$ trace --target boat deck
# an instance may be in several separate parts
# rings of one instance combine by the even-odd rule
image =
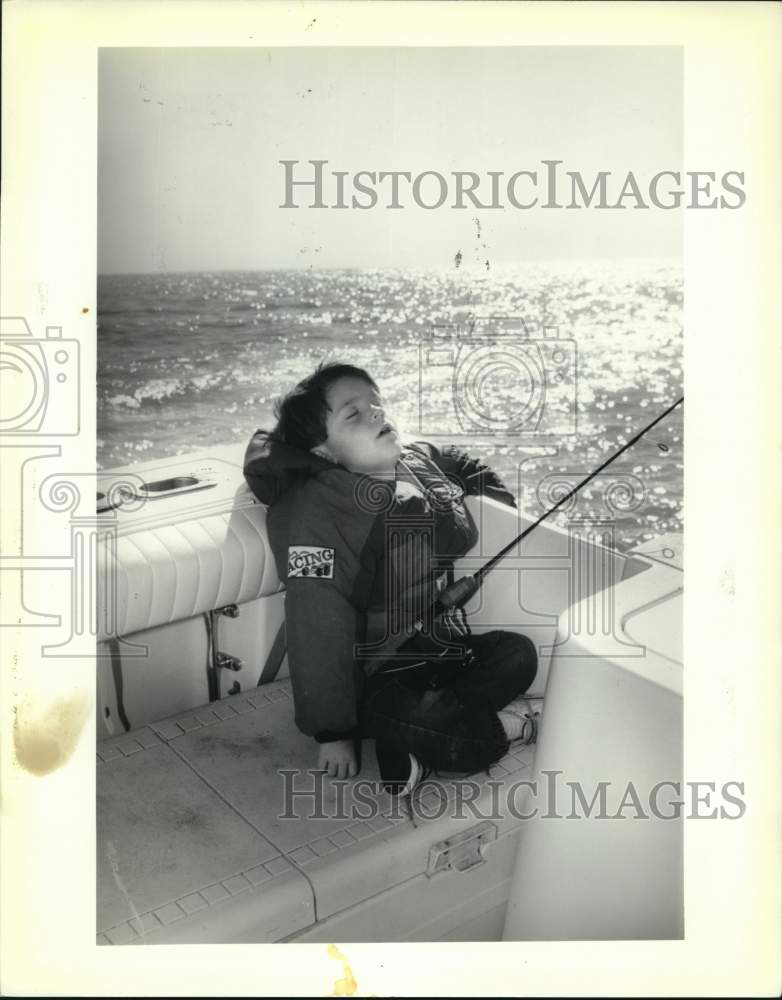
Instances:
[[[583,783],[610,778],[617,789],[631,780],[679,779],[681,771],[681,624],[682,572],[680,539],[656,538],[626,554],[613,545],[605,522],[574,518],[567,529],[544,523],[505,559],[466,608],[474,632],[503,627],[529,636],[538,648],[538,672],[528,694],[547,697],[547,707],[535,749],[518,745],[486,775],[440,776],[422,789],[413,820],[380,789],[373,745],[366,741],[359,781],[335,782],[307,770],[315,761],[315,745],[296,729],[288,679],[255,688],[283,615],[283,594],[266,538],[265,512],[242,483],[240,456],[221,452],[136,468],[137,484],[169,484],[174,495],[104,510],[99,620],[111,624],[100,637],[97,789],[99,944],[306,941],[498,940],[506,932],[516,940],[676,937],[681,929],[680,831],[672,824],[594,824],[590,851],[584,851],[582,825],[525,823],[533,767],[570,774]],[[530,516],[485,497],[466,501],[480,530],[480,544],[455,564],[456,575],[471,573],[528,527]],[[219,650],[241,664],[243,691],[232,695],[234,672],[222,669],[210,687],[205,669]],[[126,473],[113,472],[101,487],[108,505]]]
[[[313,940],[342,928],[354,940],[429,940],[455,936],[471,911],[484,917],[464,928],[465,941],[499,932],[520,822],[509,813],[506,801],[520,777],[529,776],[535,748],[516,744],[502,761],[467,784],[444,775],[424,785],[411,817],[380,788],[373,743],[364,741],[360,781],[336,782],[305,770],[314,764],[314,743],[295,728],[289,682],[287,678],[98,743],[98,944]],[[466,831],[480,840],[485,861],[469,871],[470,848],[458,848],[468,861],[452,860],[441,842]],[[394,906],[393,897],[404,886],[415,906]]]

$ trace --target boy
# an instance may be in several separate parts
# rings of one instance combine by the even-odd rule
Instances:
[[[447,568],[477,542],[478,531],[463,501],[464,493],[482,493],[515,507],[515,501],[492,471],[452,448],[440,450],[424,441],[405,446],[386,414],[378,387],[367,372],[350,364],[323,364],[276,405],[276,429],[256,432],[247,449],[243,472],[252,491],[269,509],[267,528],[280,578],[286,585],[286,629],[296,725],[319,744],[318,767],[333,777],[346,778],[357,775],[356,740],[373,736],[384,787],[394,795],[409,795],[427,768],[469,772],[487,768],[506,753],[510,741],[525,736],[531,723],[520,698],[535,677],[537,660],[534,644],[525,636],[499,631],[471,636],[463,616],[443,619],[420,631],[413,628],[431,606]]]

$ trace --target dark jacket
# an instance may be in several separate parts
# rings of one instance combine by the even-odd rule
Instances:
[[[410,636],[410,627],[435,597],[437,578],[476,543],[479,533],[463,501],[464,494],[485,494],[515,507],[515,500],[492,471],[452,446],[440,449],[424,441],[406,446],[397,467],[397,485],[362,476],[318,456],[272,441],[260,430],[250,440],[244,463],[245,479],[257,498],[269,507],[267,529],[280,580],[285,583],[288,658],[298,729],[322,742],[346,738],[356,729],[358,706],[365,678],[375,672]]]

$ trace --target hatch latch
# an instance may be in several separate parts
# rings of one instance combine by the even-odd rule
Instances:
[[[441,872],[452,870],[463,872],[468,871],[485,862],[483,846],[497,839],[497,828],[495,824],[487,820],[467,830],[434,844],[430,849],[426,875],[430,877]]]
[[[206,624],[208,641],[207,678],[210,703],[220,698],[219,674],[221,670],[228,670],[234,672],[240,671],[243,665],[240,659],[219,649],[218,624],[221,617],[226,617],[234,619],[239,616],[240,610],[236,604],[231,604],[212,610],[204,614]],[[238,693],[241,689],[240,683],[236,680],[228,694]]]

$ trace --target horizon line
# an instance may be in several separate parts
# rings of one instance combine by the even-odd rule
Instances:
[[[468,263],[457,268],[452,265],[447,267],[426,265],[388,266],[335,265],[303,266],[229,267],[212,267],[148,270],[96,271],[97,278],[116,277],[203,274],[252,273],[312,272],[316,273],[325,271],[370,272],[374,271],[391,272],[408,272],[468,274],[472,277],[487,277],[492,271],[486,271],[483,266]],[[603,256],[577,257],[552,257],[523,260],[499,261],[491,268],[498,270],[521,266],[534,266],[544,264],[589,264],[606,263],[621,264],[633,262],[684,263],[684,254],[674,255],[634,256],[611,257]]]

